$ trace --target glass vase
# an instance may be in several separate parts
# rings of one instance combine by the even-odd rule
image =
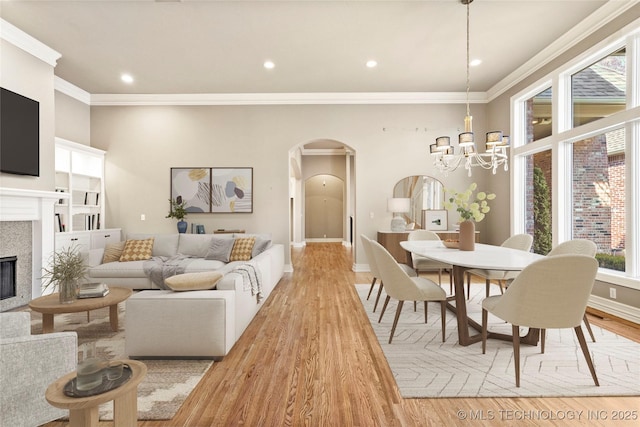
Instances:
[[[77,296],[77,283],[74,281],[70,281],[66,282],[59,282],[59,300],[60,304],[68,304],[72,303],[76,300]]]

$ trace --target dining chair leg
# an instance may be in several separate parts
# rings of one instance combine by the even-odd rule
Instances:
[[[387,306],[390,299],[390,296],[386,296],[381,312],[378,322],[379,323],[380,323],[385,311]]]
[[[427,315],[428,309],[427,311],[428,306],[428,302],[426,301],[424,301],[424,317],[425,325],[427,322]]]
[[[486,354],[486,344],[488,332],[487,333],[488,315],[488,311],[484,309],[482,311],[482,329],[481,333],[482,339],[482,354]]]
[[[541,350],[541,353],[544,354],[545,350],[546,333],[546,329],[540,329]]]
[[[583,321],[591,338],[593,342],[596,342],[595,337],[592,330],[586,314],[586,312],[583,317]]]
[[[375,313],[381,294],[383,290],[383,283],[384,282],[380,281],[380,284],[376,299],[374,305],[373,312]]]
[[[516,387],[520,387],[520,343],[519,330],[519,326],[515,325],[512,325],[512,335],[514,358],[515,375],[516,383]]]
[[[446,332],[446,300],[444,300],[440,302],[441,308],[441,318],[442,336],[442,340],[443,344],[445,342]],[[425,304],[426,306],[426,301]]]
[[[594,365],[590,355],[584,335],[580,325],[577,325],[574,329],[582,350],[584,356],[586,360],[592,377],[596,386],[599,386],[599,382],[597,378]]]
[[[442,283],[442,281],[441,283],[442,275],[442,269],[438,269],[439,283],[440,287]]]
[[[399,300],[397,308],[396,313],[392,327],[390,336],[389,340],[389,344],[391,344],[392,340],[400,315],[404,302],[404,301]]]
[[[498,282],[500,289],[501,294],[505,294],[504,293],[503,281],[502,280],[498,280]]]
[[[486,282],[486,297],[489,297],[490,291],[490,286],[491,282],[490,279],[486,279],[485,284]]]
[[[414,312],[417,312],[417,301],[414,301]]]
[[[370,297],[375,285],[377,279],[378,278],[374,277],[371,284],[370,289],[367,296],[367,300],[369,300]]]

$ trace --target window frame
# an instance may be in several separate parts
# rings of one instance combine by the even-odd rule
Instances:
[[[511,234],[524,232],[525,226],[524,174],[526,157],[545,150],[551,150],[553,172],[551,185],[553,190],[552,215],[552,240],[553,246],[572,238],[572,161],[573,143],[621,127],[625,128],[625,182],[626,186],[625,203],[626,261],[625,272],[599,268],[597,279],[603,281],[635,289],[640,289],[640,197],[632,197],[640,192],[640,21],[639,19],[617,32],[543,77],[511,98],[511,125],[512,129],[511,170],[510,178],[512,191],[510,211],[512,220]],[[626,65],[627,81],[626,106],[624,110],[573,128],[573,101],[571,95],[571,76],[623,47],[626,49]],[[526,144],[526,101],[548,87],[552,89],[552,135]]]

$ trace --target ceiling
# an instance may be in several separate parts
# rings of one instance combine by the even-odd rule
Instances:
[[[91,94],[203,94],[357,92],[464,92],[466,88],[465,66],[466,54],[466,7],[457,0],[391,1],[147,1],[43,1],[1,0],[0,17],[62,54],[54,74]],[[598,0],[510,0],[476,0],[470,6],[471,28],[471,59],[480,58],[483,64],[471,69],[471,92],[488,91],[607,2]],[[119,78],[124,71],[135,77],[134,84],[124,84]],[[379,62],[376,68],[367,68],[364,63],[372,58]],[[265,60],[274,61],[275,68],[268,70],[262,67]]]

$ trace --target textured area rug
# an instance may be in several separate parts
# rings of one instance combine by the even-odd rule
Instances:
[[[573,329],[547,331],[545,354],[541,354],[539,346],[521,345],[521,387],[516,389],[513,361],[513,348],[511,342],[488,339],[486,354],[482,354],[481,342],[465,347],[458,345],[456,317],[454,313],[447,310],[446,341],[442,343],[439,303],[429,303],[427,324],[424,323],[423,303],[419,303],[415,313],[411,302],[405,302],[392,343],[387,344],[398,301],[391,299],[380,324],[378,320],[385,296],[384,290],[375,314],[372,312],[377,291],[377,285],[369,300],[365,300],[371,284],[357,284],[356,288],[377,337],[403,397],[524,397],[640,395],[640,344],[592,325],[597,342],[592,342],[585,329],[585,334],[601,387],[594,385]],[[469,316],[481,324],[481,303],[485,294],[484,285],[471,285],[472,298],[467,303]],[[489,331],[511,334],[511,325],[489,315]],[[521,336],[527,331],[522,328]]]
[[[146,365],[148,370],[145,378],[138,387],[138,420],[167,420],[172,418],[209,368],[213,362],[209,360],[140,360]],[[108,308],[91,311],[89,321],[86,312],[56,315],[54,319],[54,332],[73,331],[77,332],[79,345],[95,341],[98,356],[108,359],[122,359],[126,358],[124,346],[125,328],[124,304],[119,304],[119,332],[111,331]],[[109,402],[100,406],[99,411],[100,420],[113,420],[113,403]],[[42,318],[39,313],[31,312],[32,333],[39,334],[42,330]]]

